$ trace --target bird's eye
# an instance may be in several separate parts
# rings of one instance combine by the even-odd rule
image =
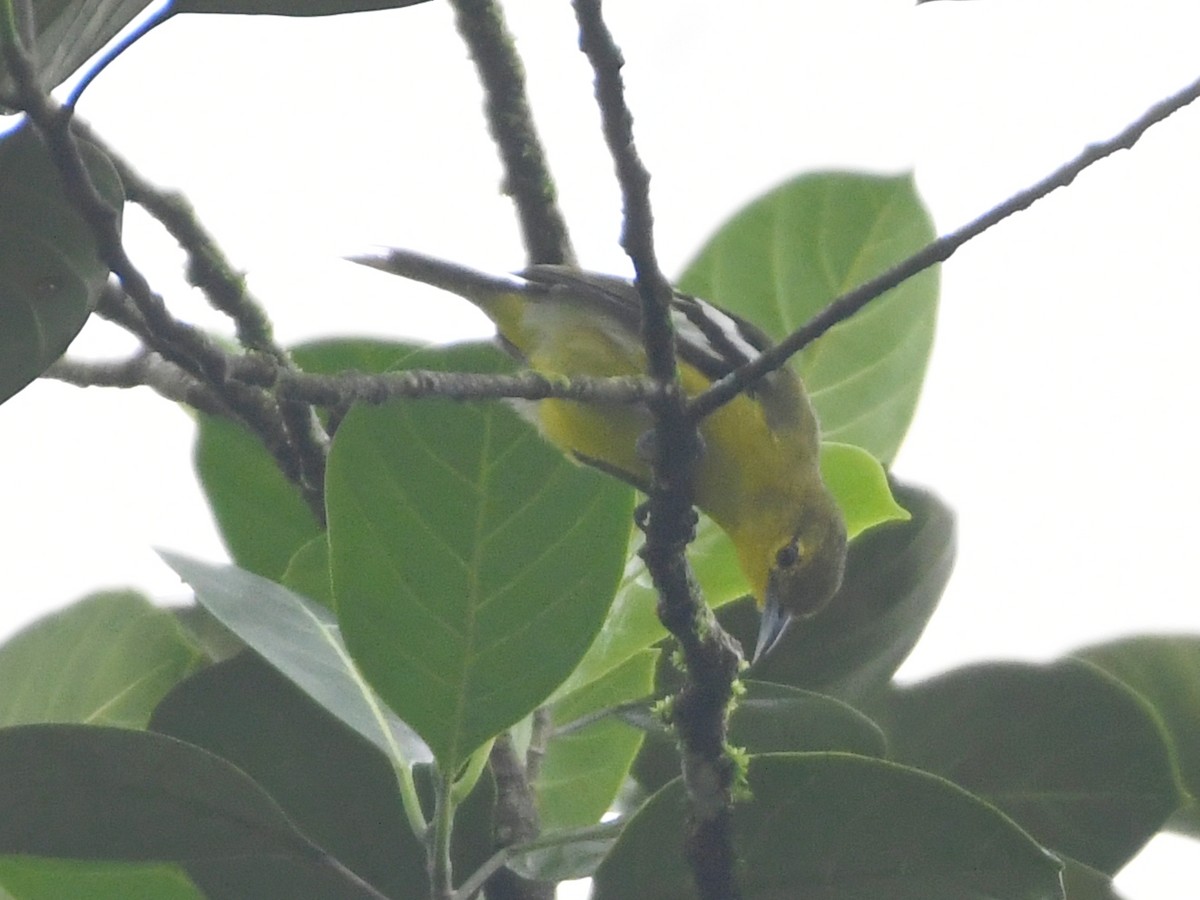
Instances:
[[[786,545],[777,551],[776,558],[776,564],[782,568],[792,568],[800,561],[800,553],[797,546],[794,542]]]

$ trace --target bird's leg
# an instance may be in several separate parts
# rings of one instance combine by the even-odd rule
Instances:
[[[604,461],[576,451],[572,451],[572,456],[579,462],[626,483],[632,486],[643,493],[648,494],[650,489],[649,480],[636,474],[612,465]]]

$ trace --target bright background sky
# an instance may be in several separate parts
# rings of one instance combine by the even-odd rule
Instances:
[[[970,244],[945,266],[938,337],[921,406],[894,471],[939,493],[959,515],[959,558],[945,600],[902,674],[910,679],[985,657],[1047,660],[1075,646],[1133,632],[1200,631],[1195,570],[1200,443],[1193,420],[1200,271],[1200,107],[1153,129],[1135,150],[1098,164],[1072,186]],[[660,259],[667,274],[678,273],[710,232],[741,204],[801,171],[833,167],[892,172],[913,169],[941,233],[965,222],[1200,75],[1200,7],[1191,0],[984,0],[913,6],[909,0],[707,3],[690,0],[608,0],[607,17],[624,52],[638,145],[650,170]],[[285,343],[331,333],[445,338],[488,333],[475,311],[441,295],[401,291],[398,282],[338,261],[343,253],[394,243],[504,272],[521,266],[522,252],[482,117],[476,79],[442,1],[403,10],[323,19],[184,17],[161,27],[100,77],[81,102],[81,113],[150,179],[185,190],[271,312]],[[151,552],[155,545],[215,559],[223,553],[190,470],[191,426],[186,415],[146,392],[87,391],[40,382],[0,407],[6,477],[0,480],[6,592],[0,600],[0,637],[95,588],[134,585],[162,599],[183,599],[182,587]],[[528,66],[532,96],[581,261],[591,269],[629,271],[618,245],[619,205],[568,3],[513,0],[508,14]],[[1200,845],[1169,837],[1156,839],[1117,881],[1131,900],[1194,899]],[[177,312],[194,321],[219,323],[178,279],[178,255],[131,213],[127,231],[134,257]],[[97,357],[131,350],[126,336],[100,323],[87,327],[73,351]]]

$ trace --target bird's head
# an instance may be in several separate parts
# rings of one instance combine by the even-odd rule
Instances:
[[[764,590],[762,618],[754,658],[758,658],[767,652],[782,635],[791,619],[811,617],[823,609],[840,587],[844,570],[847,542],[844,520],[835,500],[823,484],[802,506],[789,531],[774,543]]]

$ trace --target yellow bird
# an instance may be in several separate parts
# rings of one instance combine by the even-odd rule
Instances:
[[[729,535],[753,594],[763,610],[755,657],[765,653],[783,632],[790,618],[811,616],[825,607],[842,580],[847,541],[844,520],[818,469],[819,435],[816,418],[799,378],[787,367],[775,371],[704,419],[700,427],[705,449],[694,473],[694,502]],[[455,293],[479,307],[496,325],[504,346],[533,370],[563,376],[627,376],[647,371],[641,333],[641,298],[632,282],[563,266],[535,265],[515,276],[495,276],[405,250],[393,250],[377,256],[355,257],[353,261]],[[654,427],[649,412],[639,406],[547,399],[537,403],[536,420],[544,436],[569,454],[643,489],[650,481],[649,465],[639,450],[639,439]],[[750,323],[705,301],[676,292],[672,306],[681,381],[686,394],[694,396],[771,345],[770,338]]]

